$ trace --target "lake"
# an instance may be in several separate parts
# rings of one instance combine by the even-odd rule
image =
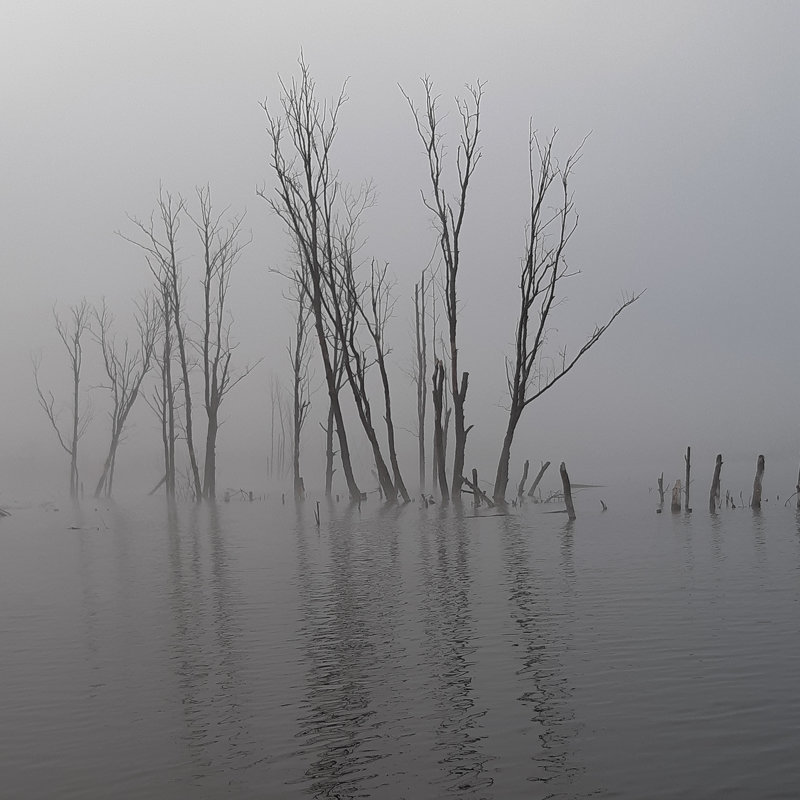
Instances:
[[[321,525],[315,526],[312,501],[299,511],[277,499],[169,509],[163,500],[19,508],[0,522],[0,620],[2,797],[43,798],[795,798],[800,790],[800,531],[796,511],[772,500],[760,513],[745,509],[657,515],[653,495],[609,496],[607,513],[589,490],[577,497],[578,519],[571,524],[549,504],[529,505],[504,517],[432,508],[321,505]]]

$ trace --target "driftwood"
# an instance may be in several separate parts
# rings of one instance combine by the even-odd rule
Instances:
[[[763,455],[759,455],[757,462],[757,469],[754,481],[753,489],[753,493],[751,501],[751,508],[757,509],[761,509],[762,486],[763,476],[765,465],[765,460]]]
[[[686,467],[685,476],[686,480],[685,491],[685,509],[687,513],[691,512],[690,499],[690,483],[691,461],[691,447],[687,447],[685,458]]]
[[[530,497],[534,496],[534,494],[542,478],[544,473],[550,465],[551,461],[545,461],[542,465],[528,492],[528,496]]]
[[[567,512],[570,520],[576,519],[576,516],[572,499],[571,486],[565,463],[561,461],[560,468],[560,473],[562,481],[564,497]]]
[[[477,483],[477,471],[473,469],[473,475],[474,483],[462,476],[462,483],[466,485],[472,492],[473,496],[484,502],[490,508],[495,507],[495,503],[480,488]]]
[[[681,511],[681,496],[682,492],[681,481],[677,480],[672,490],[671,512],[677,513]]]
[[[720,496],[720,478],[722,465],[723,463],[721,454],[717,454],[709,500],[709,509],[711,513],[715,513],[716,509],[719,504]],[[728,501],[728,497],[726,493],[726,504]]]

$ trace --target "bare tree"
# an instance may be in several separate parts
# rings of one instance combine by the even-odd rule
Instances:
[[[193,432],[193,410],[189,372],[190,368],[188,352],[189,345],[182,305],[182,278],[178,255],[177,238],[185,208],[185,202],[181,197],[175,198],[160,187],[157,205],[157,210],[162,230],[158,230],[155,219],[155,213],[146,221],[130,218],[142,236],[141,240],[122,235],[128,241],[141,248],[145,253],[148,265],[159,286],[167,286],[173,327],[177,345],[184,397],[184,416],[185,432],[191,472],[191,485],[196,502],[202,498],[202,487],[197,459],[195,452]]]
[[[375,356],[379,369],[384,396],[384,416],[386,424],[389,453],[393,473],[394,487],[400,494],[405,502],[409,502],[410,498],[402,477],[396,451],[394,423],[393,425],[390,386],[386,364],[386,356],[391,352],[385,341],[385,333],[386,325],[393,312],[394,302],[392,295],[392,285],[387,278],[388,264],[380,268],[373,259],[371,267],[369,290],[369,303],[365,311],[363,302],[359,308],[374,346]]]
[[[70,307],[67,320],[62,320],[54,307],[53,314],[56,330],[68,354],[72,380],[72,411],[69,432],[63,432],[58,422],[58,413],[55,408],[55,398],[51,390],[46,392],[41,388],[39,377],[40,359],[33,358],[34,381],[39,404],[49,421],[63,450],[70,456],[69,481],[70,497],[74,500],[78,498],[80,491],[80,482],[78,464],[78,445],[91,419],[91,410],[88,406],[81,410],[79,402],[80,384],[83,361],[83,337],[90,330],[91,308],[84,297],[79,303]]]
[[[433,216],[437,229],[444,268],[445,290],[445,308],[448,328],[451,381],[450,385],[453,401],[455,433],[452,487],[452,499],[460,501],[467,435],[473,426],[466,427],[464,410],[469,378],[468,372],[459,373],[459,353],[457,345],[457,327],[458,307],[457,280],[460,263],[460,242],[470,181],[481,156],[478,146],[480,113],[483,85],[480,81],[467,87],[468,98],[455,98],[461,120],[461,129],[456,158],[457,186],[454,198],[450,199],[443,183],[443,163],[445,156],[444,138],[440,128],[441,119],[432,82],[428,77],[422,79],[425,96],[425,109],[418,109],[407,94],[403,93],[412,111],[418,134],[426,150],[432,196],[423,195],[423,202]]]
[[[415,347],[416,351],[414,379],[417,393],[417,423],[418,447],[419,491],[424,494],[426,485],[425,430],[427,399],[427,389],[426,385],[427,371],[426,303],[426,297],[431,279],[426,280],[427,268],[422,270],[420,281],[415,284],[414,291]]]
[[[447,505],[449,498],[445,464],[445,447],[443,441],[443,426],[442,413],[444,389],[444,366],[440,360],[436,358],[432,381],[432,397],[434,409],[434,470],[443,505]]]
[[[569,189],[569,180],[580,153],[580,148],[567,159],[563,166],[558,165],[553,152],[555,132],[544,144],[540,143],[531,127],[529,142],[529,165],[531,197],[525,254],[522,260],[520,280],[520,309],[515,332],[515,354],[512,362],[506,360],[506,372],[510,403],[508,420],[497,468],[493,494],[495,502],[504,503],[508,480],[510,453],[517,425],[525,408],[564,377],[597,342],[622,311],[638,299],[640,294],[627,295],[605,323],[597,326],[574,355],[568,356],[566,349],[561,350],[553,366],[543,367],[542,351],[552,328],[557,292],[562,286],[562,282],[578,273],[569,269],[565,257],[565,250],[577,224],[572,195]],[[558,198],[556,208],[551,211],[550,198],[555,192]]]
[[[103,493],[109,498],[112,493],[117,451],[122,438],[127,419],[138,397],[142,383],[150,368],[153,356],[159,319],[154,299],[151,294],[146,294],[137,309],[136,321],[139,341],[135,349],[131,348],[127,337],[119,347],[112,332],[113,316],[103,299],[100,309],[95,309],[96,330],[92,333],[100,347],[108,383],[102,387],[109,391],[112,402],[112,409],[109,413],[111,424],[109,450],[93,496],[98,497]]]
[[[309,364],[311,352],[311,341],[309,337],[310,309],[307,297],[300,283],[295,282],[296,294],[292,297],[296,304],[294,340],[290,339],[288,349],[292,369],[293,405],[292,433],[293,437],[293,486],[295,500],[301,500],[305,494],[305,488],[300,468],[300,448],[302,431],[310,409],[310,383]]]
[[[172,376],[173,343],[172,333],[173,327],[169,285],[166,279],[159,280],[154,299],[158,320],[158,341],[154,350],[154,358],[159,370],[158,382],[151,397],[145,397],[148,406],[154,411],[160,422],[164,455],[164,476],[150,493],[152,494],[164,483],[167,498],[174,498],[176,493],[176,465],[175,461],[176,415],[175,388]]]
[[[231,359],[236,346],[230,337],[233,320],[226,303],[233,268],[238,260],[242,250],[249,242],[241,242],[242,216],[234,216],[227,222],[222,221],[226,210],[219,214],[214,211],[209,186],[196,189],[199,208],[198,217],[188,215],[194,224],[201,242],[203,254],[203,316],[201,338],[201,360],[204,384],[204,406],[207,418],[206,438],[202,493],[205,498],[214,499],[216,495],[216,452],[222,402],[231,389],[252,371],[253,365],[236,376],[231,369]]]
[[[362,495],[353,474],[348,442],[339,397],[339,388],[326,332],[324,300],[325,276],[333,271],[335,225],[342,187],[331,164],[331,152],[338,128],[338,115],[346,99],[344,87],[336,99],[328,105],[316,98],[316,87],[306,64],[301,57],[299,80],[293,79],[289,84],[281,82],[280,113],[274,114],[263,104],[272,147],[271,166],[277,179],[275,196],[268,196],[264,190],[258,191],[286,226],[301,256],[309,301],[313,318],[338,440],[341,460],[351,499],[356,500]]]

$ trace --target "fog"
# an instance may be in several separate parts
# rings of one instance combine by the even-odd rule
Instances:
[[[798,453],[796,331],[800,278],[797,247],[800,111],[795,99],[800,70],[795,52],[800,10],[796,4],[708,3],[412,2],[209,3],[180,1],[167,3],[35,2],[6,4],[0,42],[3,108],[0,267],[2,275],[0,498],[67,492],[68,461],[35,400],[30,355],[41,355],[41,377],[69,415],[69,369],[51,317],[84,297],[97,304],[104,296],[123,328],[130,325],[134,301],[152,280],[141,252],[116,233],[134,234],[129,216],[147,218],[156,206],[159,185],[191,200],[196,186],[210,184],[217,205],[245,216],[252,239],[233,275],[229,303],[235,317],[236,369],[264,360],[223,404],[218,485],[263,489],[269,440],[269,386],[273,377],[288,383],[292,312],[279,271],[291,263],[291,241],[256,190],[274,188],[262,102],[277,106],[281,77],[295,76],[301,50],[325,97],[349,80],[334,157],[342,177],[354,184],[373,179],[379,200],[365,218],[363,257],[388,261],[397,281],[397,304],[388,335],[402,463],[409,486],[416,486],[414,395],[407,373],[412,357],[412,286],[433,254],[437,236],[419,195],[427,180],[425,157],[399,86],[421,101],[420,76],[430,75],[446,109],[451,155],[457,146],[455,97],[470,80],[486,81],[482,120],[482,155],[469,196],[459,277],[461,369],[469,371],[467,465],[492,478],[506,423],[505,355],[511,354],[528,202],[528,120],[543,134],[559,128],[558,150],[564,158],[588,135],[572,186],[581,224],[570,244],[569,263],[582,274],[570,280],[552,332],[553,343],[575,349],[613,310],[624,292],[645,290],[573,372],[528,409],[518,430],[510,464],[513,482],[524,459],[566,461],[577,482],[654,482],[657,474],[680,478],[684,448],[692,445],[696,477],[704,484],[718,452],[749,477],[759,452],[768,458],[765,486],[792,491]],[[140,401],[118,456],[118,488],[149,490],[163,473],[158,420]],[[84,382],[95,416],[82,444],[80,470],[88,491],[98,479],[107,447],[108,405],[97,347],[87,343]],[[323,372],[316,365],[311,417],[305,429],[302,466],[309,490],[324,481],[323,436],[318,423],[326,411]],[[187,225],[181,251],[189,304],[198,292],[199,250]],[[354,467],[368,484],[372,462],[367,442],[353,423]]]

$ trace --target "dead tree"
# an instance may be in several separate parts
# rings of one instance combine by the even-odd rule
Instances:
[[[416,384],[417,402],[417,428],[418,450],[419,489],[422,494],[426,490],[425,428],[427,403],[427,389],[426,385],[427,367],[426,308],[426,296],[431,279],[426,280],[427,268],[422,270],[420,281],[415,284],[414,291],[415,345],[416,351],[414,379]]]
[[[687,447],[685,458],[685,478],[686,482],[685,489],[685,509],[687,513],[691,512],[690,499],[690,485],[691,463],[691,447]]]
[[[468,97],[455,99],[461,120],[461,130],[456,155],[457,184],[454,198],[450,198],[443,181],[445,150],[444,139],[440,127],[441,118],[432,81],[427,77],[422,80],[425,97],[425,109],[418,109],[407,94],[403,93],[413,114],[417,132],[425,148],[428,164],[431,194],[427,196],[423,191],[423,202],[432,214],[437,230],[444,269],[445,291],[445,306],[449,337],[450,385],[453,401],[455,436],[451,494],[454,500],[460,501],[467,435],[473,426],[466,427],[464,408],[468,386],[469,372],[459,373],[459,354],[457,342],[458,301],[457,280],[460,263],[460,242],[470,181],[481,156],[478,144],[480,129],[480,110],[483,88],[481,81],[467,87]]]
[[[665,493],[663,481],[663,471],[658,478],[658,490],[660,499],[659,501],[660,507],[663,507],[665,499]]]
[[[434,467],[441,499],[443,505],[447,505],[449,496],[445,464],[443,436],[443,426],[442,413],[444,389],[444,367],[440,359],[436,359],[432,380],[432,397],[434,409]]]
[[[344,88],[333,102],[325,103],[317,100],[315,83],[305,62],[300,58],[300,77],[288,83],[281,81],[280,113],[272,113],[265,102],[262,106],[267,117],[267,130],[271,145],[270,165],[277,181],[274,195],[268,195],[264,189],[259,192],[286,227],[302,260],[302,272],[307,282],[304,288],[308,296],[314,323],[339,445],[340,456],[351,499],[358,500],[361,495],[353,473],[348,442],[338,393],[337,380],[325,327],[326,310],[324,306],[325,276],[332,271],[335,250],[334,231],[343,188],[331,163],[331,153],[338,128],[338,116],[346,100]]]
[[[765,465],[765,459],[763,455],[759,455],[757,462],[757,469],[754,481],[752,498],[751,503],[751,508],[756,509],[761,509],[762,488],[762,484]]]
[[[80,483],[78,461],[78,449],[79,443],[91,419],[91,408],[87,405],[82,411],[80,407],[80,385],[83,362],[83,338],[90,329],[91,309],[85,298],[77,304],[70,307],[68,320],[62,320],[54,307],[53,315],[57,333],[67,352],[72,381],[71,423],[68,432],[63,432],[58,422],[58,412],[55,408],[55,398],[51,390],[46,392],[41,388],[39,377],[40,359],[33,358],[33,374],[38,401],[57,437],[60,446],[70,456],[69,475],[69,492],[72,499],[77,500],[80,493]]]
[[[521,504],[523,500],[525,488],[525,484],[527,480],[529,469],[529,459],[524,462],[523,474],[520,482],[518,486],[517,495],[519,503]]]
[[[544,474],[550,464],[550,460],[542,463],[541,467],[528,492],[528,497],[533,497]]]
[[[189,484],[197,502],[202,498],[202,485],[195,451],[193,429],[193,410],[190,379],[189,344],[186,332],[186,321],[182,305],[183,295],[183,282],[178,255],[178,234],[185,209],[185,202],[181,197],[176,198],[160,187],[157,205],[158,227],[153,213],[148,221],[131,218],[141,237],[136,239],[126,236],[122,237],[143,250],[149,267],[158,285],[167,288],[183,389],[185,435],[190,462],[191,480]]]
[[[571,483],[564,462],[561,462],[560,469],[560,474],[562,481],[563,493],[567,511],[568,517],[571,520],[575,520],[576,516],[571,491]]]
[[[173,343],[173,327],[169,285],[166,280],[159,282],[154,298],[158,320],[157,341],[154,351],[154,359],[159,369],[159,379],[151,397],[145,396],[145,401],[156,415],[160,423],[164,458],[164,476],[149,494],[153,494],[163,483],[168,498],[174,498],[176,491],[176,465],[175,461],[176,423],[176,413],[175,388],[172,375]]]
[[[111,424],[109,449],[94,493],[94,497],[112,496],[117,451],[123,435],[127,419],[139,395],[142,384],[151,367],[160,319],[153,294],[146,294],[137,308],[136,323],[138,331],[138,346],[132,349],[127,338],[118,347],[113,332],[113,317],[104,300],[94,314],[96,325],[94,337],[100,348],[108,383],[103,386],[111,396],[112,408],[109,413]]]
[[[681,497],[682,493],[681,488],[681,481],[677,480],[672,489],[671,511],[678,514],[681,510]]]
[[[720,502],[720,480],[723,461],[720,453],[716,457],[715,467],[712,482],[709,499],[709,509],[711,513],[715,513]]]
[[[525,252],[522,260],[520,280],[520,308],[516,325],[514,358],[506,361],[506,373],[510,404],[507,424],[497,468],[493,495],[497,503],[504,502],[507,485],[511,448],[518,423],[525,408],[561,380],[597,342],[620,313],[638,299],[639,294],[626,296],[605,324],[598,325],[575,354],[568,358],[566,348],[562,349],[551,367],[543,367],[543,349],[554,326],[553,316],[558,292],[563,289],[563,281],[579,273],[567,267],[565,251],[578,223],[568,183],[580,154],[580,149],[571,155],[561,167],[556,160],[553,151],[555,133],[542,145],[531,127],[529,135],[530,206]],[[555,211],[550,208],[556,202]]]
[[[201,242],[203,257],[202,285],[203,289],[203,318],[201,326],[201,363],[204,385],[204,405],[207,421],[202,493],[205,498],[214,500],[216,492],[217,441],[220,423],[220,410],[224,399],[231,389],[247,376],[255,366],[249,366],[235,376],[231,368],[231,359],[236,346],[231,337],[233,319],[227,307],[227,297],[233,269],[248,241],[243,242],[241,228],[244,216],[234,216],[227,222],[223,220],[224,211],[220,215],[214,211],[209,186],[196,189],[199,208],[197,218],[187,214],[193,223]]]
[[[393,312],[394,302],[392,295],[392,285],[387,276],[388,265],[380,266],[373,260],[371,265],[369,289],[366,301],[360,304],[359,308],[373,345],[381,379],[384,397],[384,406],[389,454],[395,488],[406,503],[411,501],[401,474],[396,449],[389,379],[386,364],[386,355],[391,352],[386,343],[385,336],[386,325]]]
[[[345,343],[344,366],[351,392],[360,422],[371,447],[381,491],[389,503],[396,500],[398,489],[387,466],[373,421],[371,404],[367,387],[367,372],[371,363],[367,353],[362,347],[357,335],[360,321],[364,319],[362,311],[366,302],[364,296],[368,291],[368,287],[360,285],[355,278],[353,260],[356,249],[355,239],[360,214],[364,207],[365,199],[358,199],[354,204],[349,214],[349,219],[338,227],[338,253],[335,263],[335,271],[326,277],[329,315],[338,338]]]
[[[295,315],[295,332],[294,341],[290,339],[288,349],[292,371],[293,406],[292,429],[293,490],[295,499],[300,501],[305,495],[305,487],[300,468],[300,449],[302,430],[304,426],[311,406],[310,397],[310,381],[309,364],[311,352],[309,333],[309,320],[310,310],[307,297],[300,284],[295,282],[295,293],[292,298],[296,304]]]

